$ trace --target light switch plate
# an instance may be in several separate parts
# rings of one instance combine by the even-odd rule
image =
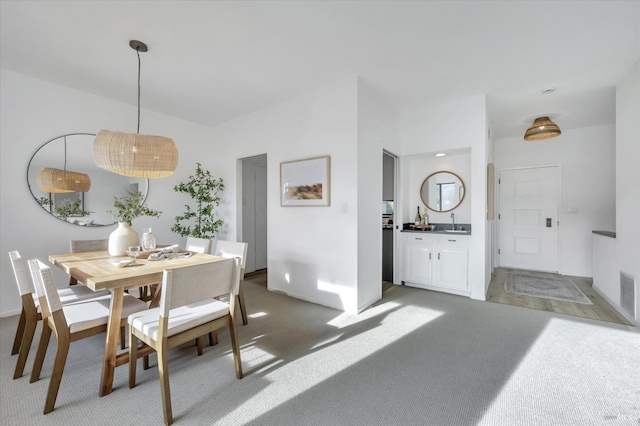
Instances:
[[[579,209],[576,207],[568,207],[570,208],[566,208],[566,213],[569,214],[577,214],[579,213]]]

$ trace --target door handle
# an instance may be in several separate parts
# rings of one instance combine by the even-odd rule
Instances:
[[[552,218],[546,218],[546,227],[550,228],[551,226],[552,228]]]

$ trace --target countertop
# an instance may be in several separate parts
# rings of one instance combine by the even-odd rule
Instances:
[[[445,230],[437,230],[433,231],[431,230],[427,231],[419,230],[404,229],[400,231],[403,232],[429,234],[435,234],[456,235],[471,235],[471,231],[464,231],[448,232]]]

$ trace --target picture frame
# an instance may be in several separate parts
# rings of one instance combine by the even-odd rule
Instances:
[[[62,208],[66,204],[76,203],[80,200],[79,208],[80,212],[84,210],[84,192],[69,192],[67,193],[50,193],[51,207],[53,211],[57,208]],[[82,215],[78,214],[73,214],[69,217],[82,217]]]
[[[330,206],[330,156],[319,157],[283,162],[280,163],[280,190],[281,206],[286,207],[304,207],[321,206],[325,207]]]

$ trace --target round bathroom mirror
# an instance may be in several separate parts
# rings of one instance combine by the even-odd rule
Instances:
[[[149,185],[148,179],[133,178],[112,173],[97,167],[93,158],[93,142],[96,134],[86,133],[72,133],[59,136],[48,141],[38,148],[31,158],[27,168],[27,182],[31,193],[38,205],[48,213],[59,219],[75,225],[84,226],[103,226],[115,223],[108,210],[114,210],[114,197],[123,197],[132,192],[142,192],[146,199]],[[86,192],[49,192],[39,186],[38,178],[44,169],[64,170],[87,175],[90,180],[90,186]]]
[[[423,202],[426,207],[433,211],[440,212],[448,212],[458,207],[463,200],[465,195],[465,187],[461,178],[454,173],[446,171],[441,171],[430,174],[423,182],[420,189],[420,195]]]

